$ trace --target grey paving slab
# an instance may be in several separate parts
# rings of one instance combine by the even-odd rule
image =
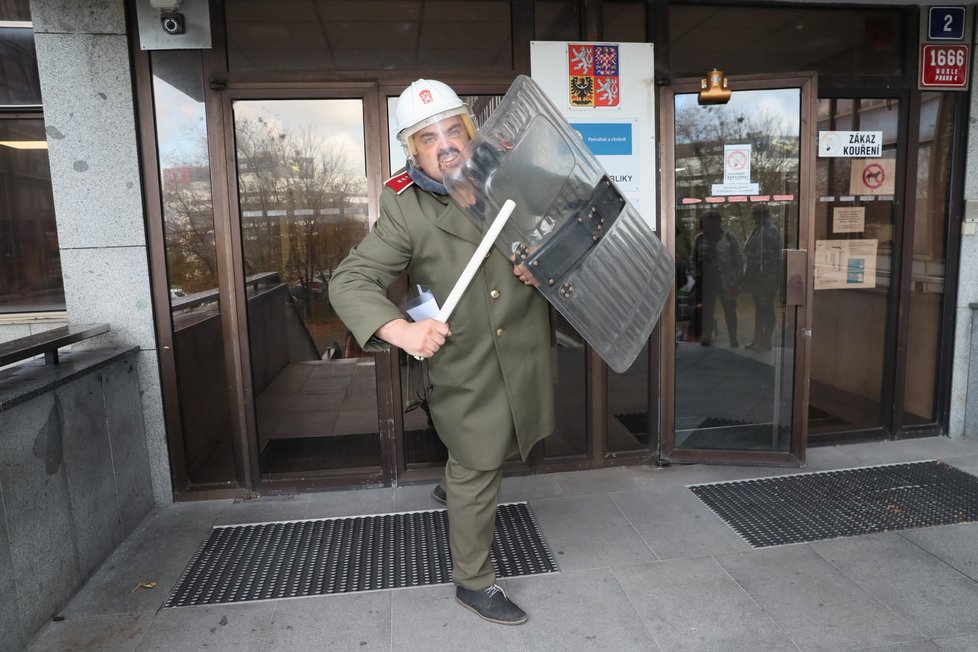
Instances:
[[[659,559],[672,559],[725,553],[751,549],[750,545],[723,521],[686,487],[677,486],[609,494],[611,498]]]
[[[933,652],[940,649],[935,643],[929,640],[919,640],[898,644],[865,648],[861,648],[849,650],[848,652]]]
[[[530,502],[540,499],[560,497],[565,495],[557,479],[550,474],[542,475],[506,476],[501,483],[499,498],[499,502],[518,502],[525,501]]]
[[[917,452],[903,446],[874,454],[869,443],[854,457],[851,445],[812,449],[806,469],[689,465],[646,467],[503,478],[502,501],[528,500],[562,572],[552,575],[508,579],[502,583],[513,598],[530,613],[530,622],[518,628],[487,624],[455,603],[453,587],[447,585],[235,605],[157,610],[213,524],[330,517],[439,508],[429,497],[433,482],[402,487],[271,496],[237,503],[227,500],[176,504],[154,509],[63,611],[66,621],[46,625],[30,650],[245,650],[362,649],[620,650],[878,650],[882,652],[978,650],[978,634],[965,634],[967,613],[978,614],[968,577],[978,580],[978,524],[947,526],[753,551],[684,486],[690,484],[867,465],[869,457],[886,464]],[[978,457],[939,438],[928,440],[936,452],[920,459],[956,457],[960,468]],[[134,588],[145,580],[158,581],[157,589]]]
[[[248,499],[236,500],[226,505],[216,517],[213,522],[213,526],[232,525],[302,519],[308,504],[296,494],[281,495],[265,496]]]
[[[657,560],[653,552],[608,496],[603,495],[575,496],[534,501],[532,509],[543,534],[561,570],[568,571],[642,563]]]
[[[939,650],[953,650],[963,652],[973,652],[978,649],[978,635],[969,635],[967,636],[946,638],[944,639],[937,639],[933,641]]]
[[[203,540],[206,530],[175,528],[166,531],[143,529],[126,539],[81,589],[64,610],[65,617],[101,614],[115,614],[138,611],[152,611],[160,608]],[[140,583],[156,582],[154,588],[142,588]]]
[[[519,627],[497,625],[486,622],[456,602],[453,585],[442,585],[398,590],[392,592],[391,636],[392,640],[391,650],[413,652],[420,650],[451,650],[463,648],[475,652],[484,650],[488,652],[520,651],[524,649],[520,638]],[[503,582],[502,586],[508,590],[510,584]]]
[[[901,531],[900,535],[939,558],[960,572],[977,581],[978,581],[978,536],[978,523],[963,524],[942,526]]]
[[[812,549],[881,602],[889,607],[929,638],[950,636],[978,632],[978,583],[960,573],[937,558],[895,533],[846,538],[812,543]]]
[[[978,454],[978,440],[967,438],[952,439],[947,437],[930,437],[928,438],[874,442],[846,445],[846,450],[852,458],[860,460],[868,465],[895,463],[933,459],[945,459]]]
[[[437,481],[433,481],[424,483],[408,485],[398,487],[393,490],[393,511],[398,512],[417,511],[435,509],[443,506],[431,499],[430,494]]]
[[[554,474],[555,478],[564,494],[568,496],[595,494],[601,494],[611,491],[624,491],[643,488],[645,486],[634,471],[627,467],[617,467],[583,472],[571,472]]]
[[[277,601],[266,642],[266,650],[310,651],[315,650],[391,650],[391,591],[376,592],[281,600]]]
[[[662,468],[650,467],[640,467],[640,481],[634,489],[643,488],[655,488],[667,486],[684,486],[692,484],[719,482],[745,478],[762,477],[772,474],[798,472],[798,468],[761,467],[722,465],[684,464],[672,464]],[[627,490],[611,487],[607,491],[621,491]]]
[[[742,652],[794,650],[798,649],[785,634],[712,557],[659,562],[638,566],[619,567],[614,570],[619,582],[660,646],[665,650]]]
[[[923,639],[923,635],[804,544],[719,556],[718,561],[748,594],[801,649],[835,651],[853,648],[888,645]]]
[[[151,623],[154,616],[153,612],[128,612],[130,613],[72,617],[59,622],[51,622],[40,631],[28,648],[28,652],[82,652],[96,650],[100,652],[132,652]]]
[[[863,460],[855,459],[849,451],[849,446],[834,445],[809,448],[806,452],[806,459],[805,466],[799,471],[811,472],[840,469],[864,466]]]
[[[507,581],[508,595],[528,613],[529,621],[517,629],[526,651],[551,650],[660,650],[632,603],[610,569],[594,569],[554,575],[517,578]]]
[[[229,500],[213,500],[209,501],[189,502],[179,502],[160,507],[154,508],[138,527],[137,532],[144,529],[160,531],[166,531],[174,528],[206,530],[212,527],[220,514],[233,501]]]
[[[945,460],[950,464],[970,474],[978,476],[978,454],[974,455],[956,456]]]
[[[385,488],[345,491],[334,491],[303,494],[303,501],[307,504],[304,517],[309,519],[328,518],[387,513],[394,511],[394,504],[391,489]]]
[[[260,652],[268,650],[267,642],[272,616],[276,606],[274,602],[178,608],[162,610],[156,616],[135,649],[140,652],[159,652],[166,651],[183,652],[187,650],[224,650],[238,652]]]

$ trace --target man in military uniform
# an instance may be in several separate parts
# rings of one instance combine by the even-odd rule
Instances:
[[[334,272],[329,287],[332,304],[365,351],[383,351],[389,344],[426,359],[432,388],[429,397],[430,416],[449,453],[443,479],[432,495],[446,501],[457,601],[488,621],[521,625],[528,617],[497,585],[489,559],[502,466],[506,459],[519,454],[525,459],[532,446],[554,430],[548,302],[532,287],[532,275],[495,251],[490,252],[447,323],[431,319],[410,323],[386,297],[385,290],[406,269],[412,284],[427,285],[443,303],[484,235],[449,195],[442,182],[446,171],[463,163],[462,151],[476,131],[468,108],[447,84],[431,80],[418,80],[401,94],[396,107],[398,137],[409,160],[406,169],[386,182],[380,198],[380,217],[372,230]]]

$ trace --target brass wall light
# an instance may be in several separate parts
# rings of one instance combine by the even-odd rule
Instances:
[[[701,80],[701,89],[699,93],[698,101],[700,105],[723,104],[727,103],[730,99],[732,92],[728,86],[728,81],[723,72],[717,69],[713,69],[708,73],[707,77]]]

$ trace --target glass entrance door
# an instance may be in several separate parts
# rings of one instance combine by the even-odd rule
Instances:
[[[676,260],[676,284],[673,301],[665,316],[673,335],[664,339],[665,382],[662,457],[677,461],[708,461],[798,464],[804,459],[805,426],[804,411],[811,283],[807,255],[812,194],[811,160],[814,79],[808,75],[788,78],[731,80],[732,96],[727,104],[699,104],[699,85],[673,85],[663,98],[666,124],[673,133],[662,141],[673,145],[663,152],[664,222]]]
[[[307,480],[343,473],[380,474],[382,453],[378,424],[375,357],[363,354],[330,305],[328,285],[332,272],[369,230],[363,99],[240,99],[232,101],[233,135],[248,350],[257,469],[262,480]]]

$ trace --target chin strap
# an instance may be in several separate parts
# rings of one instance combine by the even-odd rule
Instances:
[[[410,177],[415,183],[419,187],[424,190],[445,196],[449,194],[447,188],[440,182],[433,179],[422,170],[409,164],[407,167],[407,171]]]

